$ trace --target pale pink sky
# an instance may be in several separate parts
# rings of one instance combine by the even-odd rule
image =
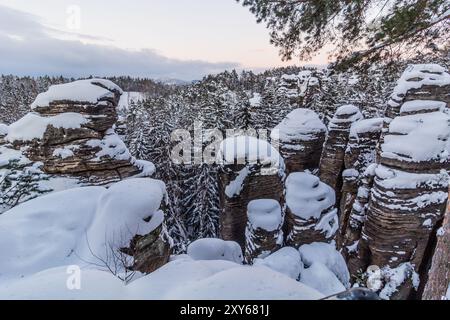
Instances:
[[[84,42],[112,46],[127,50],[150,49],[164,57],[181,60],[198,60],[215,63],[230,62],[248,69],[262,69],[291,64],[325,64],[326,59],[324,54],[308,62],[293,61],[289,63],[283,63],[278,55],[278,50],[269,43],[269,33],[263,24],[257,24],[254,16],[234,0],[90,0],[41,0],[37,1],[23,0],[0,0],[0,5],[35,15],[41,24],[54,29],[96,37],[95,41],[84,37],[76,39]],[[67,10],[72,5],[78,6],[81,10],[80,28],[76,30],[69,28],[67,21],[69,17]],[[74,36],[58,34],[59,39]]]

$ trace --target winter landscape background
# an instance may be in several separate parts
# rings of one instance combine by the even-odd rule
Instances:
[[[205,70],[223,68],[196,80],[180,80],[171,75],[157,77],[131,76],[119,71],[114,77],[93,71],[83,76],[35,75],[35,71],[7,74],[0,68],[0,265],[0,299],[283,299],[304,300],[329,299],[418,299],[441,300],[450,299],[450,234],[448,202],[450,153],[450,62],[448,32],[448,3],[436,1],[447,17],[432,49],[387,54],[362,61],[343,60],[339,54],[331,64],[265,68],[262,72],[201,63]],[[17,11],[0,5],[0,16],[26,19]],[[265,1],[243,1],[259,19],[268,19],[254,5]],[[0,33],[11,41],[12,27]],[[0,55],[7,52],[8,42],[0,45]]]

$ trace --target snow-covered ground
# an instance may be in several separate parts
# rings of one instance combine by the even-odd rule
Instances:
[[[146,234],[162,223],[163,213],[159,208],[166,198],[165,184],[160,181],[147,178],[124,180],[107,189],[102,187],[86,187],[57,192],[31,200],[0,215],[0,299],[320,299],[327,295],[339,293],[348,286],[348,272],[342,258],[333,245],[323,244],[304,246],[299,250],[286,247],[263,259],[258,259],[253,266],[242,265],[242,253],[237,243],[215,239],[202,239],[190,244],[186,255],[173,256],[169,263],[149,275],[137,274],[132,281],[125,283],[101,264],[101,258],[110,247],[119,248],[127,244],[134,234]]]

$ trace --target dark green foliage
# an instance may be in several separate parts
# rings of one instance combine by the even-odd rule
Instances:
[[[366,65],[377,61],[395,58],[413,52],[434,51],[439,45],[448,46],[448,35],[450,31],[450,2],[446,0],[356,0],[352,1],[344,0],[236,0],[249,8],[256,17],[258,23],[264,22],[270,31],[271,41],[274,45],[280,48],[280,54],[284,60],[289,60],[297,54],[302,61],[308,59],[325,47],[331,45],[337,49],[335,53],[340,68],[351,67],[356,63],[362,62]]]
[[[21,203],[32,199],[49,192],[53,190],[41,188],[40,182],[47,180],[49,178],[34,166],[28,166],[20,164],[18,160],[11,160],[8,165],[1,168],[2,170],[0,178],[0,212],[14,207]]]

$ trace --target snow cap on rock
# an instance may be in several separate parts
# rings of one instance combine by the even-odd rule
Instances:
[[[205,238],[194,241],[190,244],[187,249],[187,253],[192,259],[197,260],[224,260],[231,261],[237,263],[242,263],[243,257],[242,250],[238,243],[231,241],[225,241],[220,239],[212,238]]]
[[[267,231],[271,232],[278,229],[281,225],[282,221],[281,207],[278,201],[269,199],[252,200],[248,205],[248,209],[247,213],[249,222],[254,229],[260,228]]]
[[[319,178],[309,173],[303,172],[290,174],[286,182],[286,203],[293,214],[303,219],[308,220],[311,218],[319,218],[323,211],[328,209],[335,205],[336,197],[335,192],[331,187],[320,181]]]
[[[95,104],[105,100],[114,99],[115,94],[121,94],[123,93],[122,89],[111,81],[103,79],[89,79],[85,80],[80,80],[69,83],[51,86],[46,92],[39,94],[31,106],[32,109],[39,107],[46,107],[55,102],[64,102],[62,101],[78,102],[90,104]]]
[[[272,135],[274,138],[274,132],[279,135],[280,141],[287,142],[294,140],[298,140],[307,141],[312,139],[311,135],[327,131],[325,124],[321,121],[317,113],[312,110],[308,109],[299,108],[294,110],[288,114],[284,120],[280,124],[274,128]]]

